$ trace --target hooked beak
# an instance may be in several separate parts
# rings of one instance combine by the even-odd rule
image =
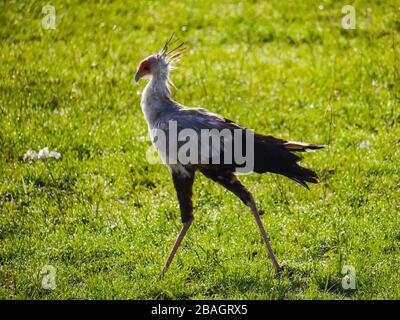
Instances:
[[[140,71],[137,71],[135,75],[135,81],[136,83],[139,82],[139,81],[142,77],[142,75]]]

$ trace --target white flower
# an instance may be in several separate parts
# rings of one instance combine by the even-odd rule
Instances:
[[[31,149],[27,151],[23,156],[23,161],[27,161],[33,159],[37,159],[38,157],[37,158],[37,154],[33,149],[32,151]]]
[[[359,144],[359,148],[363,149],[367,149],[370,148],[371,143],[369,141],[365,140],[363,141]]]
[[[26,161],[40,159],[51,158],[59,159],[61,158],[61,154],[59,152],[51,151],[50,153],[48,147],[46,147],[42,149],[37,154],[35,150],[33,150],[29,149],[23,156],[23,161]]]

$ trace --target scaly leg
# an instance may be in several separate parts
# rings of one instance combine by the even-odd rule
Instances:
[[[176,170],[176,167],[170,166],[170,170],[172,175],[174,185],[177,195],[179,203],[182,222],[184,224],[182,229],[176,240],[174,245],[171,251],[164,267],[162,275],[167,271],[180,245],[192,223],[194,219],[192,212],[193,212],[192,197],[192,188],[194,180],[194,171],[187,168],[185,174],[178,170]]]
[[[163,270],[163,274],[162,272],[163,276],[168,269],[174,257],[176,252],[185,236],[193,221],[193,218],[190,219],[190,220],[185,223],[180,233],[177,238],[175,243],[169,255]]]
[[[281,270],[281,269],[274,254],[268,237],[257,209],[253,199],[252,199],[249,205],[249,206],[252,211],[255,218],[260,231],[263,239],[266,245],[269,255],[269,256],[272,261],[276,274],[278,274]]]
[[[263,239],[266,245],[268,252],[269,256],[271,259],[276,273],[280,273],[280,268],[276,258],[271,247],[270,242],[263,225],[259,214],[255,205],[254,200],[252,195],[243,185],[234,173],[230,171],[222,171],[202,169],[201,172],[207,177],[211,179],[220,184],[240,198],[251,210],[255,218]]]

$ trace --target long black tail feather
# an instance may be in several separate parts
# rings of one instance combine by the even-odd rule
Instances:
[[[292,152],[304,152],[311,151],[323,148],[324,146],[316,144],[305,143],[301,142],[287,141],[275,138],[269,135],[265,135],[255,134],[255,156],[254,171],[258,173],[271,172],[286,176],[296,182],[308,189],[309,189],[307,183],[318,183],[318,176],[313,170],[300,166],[298,163],[302,158]]]

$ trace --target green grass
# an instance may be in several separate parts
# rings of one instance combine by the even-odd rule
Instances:
[[[57,30],[43,30],[41,25],[43,1],[1,1],[0,9],[0,299],[200,299],[400,299],[400,116],[399,111],[400,93],[400,4],[395,1],[244,1],[208,1],[142,1],[122,2],[51,1],[57,11]],[[172,31],[187,42],[190,50],[173,73],[175,99],[189,106],[202,106],[258,131],[296,140],[327,144],[328,148],[306,156],[303,164],[317,170],[323,181],[309,192],[284,178],[271,175],[245,175],[242,180],[254,194],[278,259],[287,268],[279,277],[274,277],[273,269],[251,213],[239,200],[199,174],[195,182],[195,222],[166,276],[159,278],[164,262],[181,226],[178,206],[169,172],[165,166],[149,164],[145,156],[151,142],[147,139],[147,127],[139,106],[144,83],[134,84],[133,78],[137,63],[146,56],[160,49]],[[46,148],[61,152],[63,158],[23,162],[22,157],[28,149]],[[356,9],[357,21],[356,30],[343,30],[341,7],[351,3]],[[40,271],[48,263],[56,268],[56,290],[42,289]],[[356,290],[344,290],[341,285],[343,265],[353,265],[356,271]]]

